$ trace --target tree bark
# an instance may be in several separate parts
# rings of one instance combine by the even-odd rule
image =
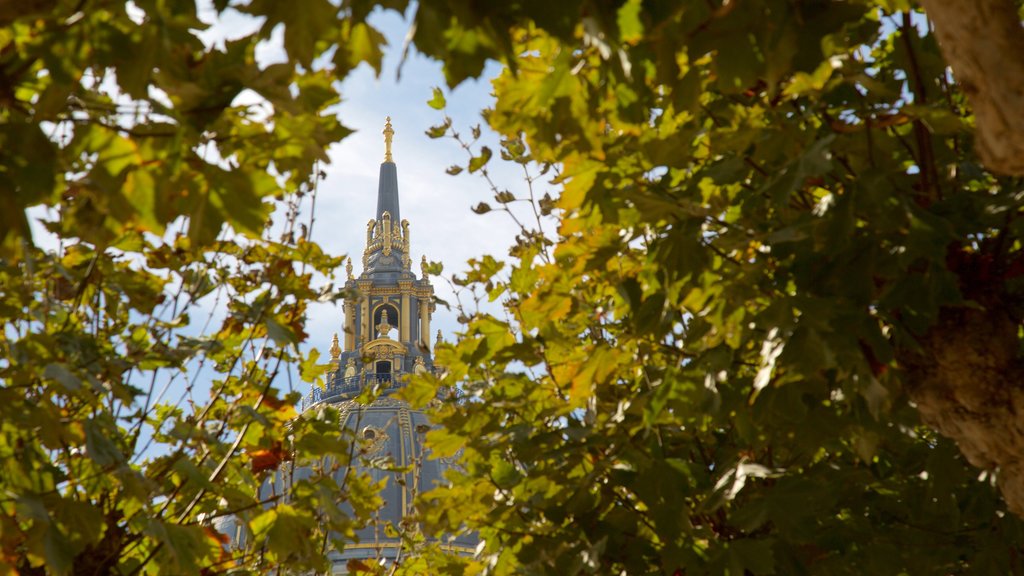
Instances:
[[[976,120],[976,145],[980,158],[987,168],[996,173],[1019,176],[1024,175],[1024,58],[1024,33],[1016,5],[1012,0],[920,0],[932,22],[943,53],[957,80],[969,98]]]
[[[1018,323],[1004,307],[996,305],[982,309],[974,307],[947,308],[942,310],[939,323],[919,340],[920,348],[898,350],[898,361],[907,374],[907,391],[927,424],[956,441],[961,451],[970,463],[981,468],[997,471],[997,481],[1009,509],[1018,516],[1024,517],[1024,364],[1019,356]]]

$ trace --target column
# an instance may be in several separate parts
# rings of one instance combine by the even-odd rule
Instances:
[[[401,296],[400,325],[399,341],[405,342],[409,342],[412,340],[410,332],[410,299],[408,290],[404,289]]]
[[[428,299],[420,299],[420,321],[421,325],[420,330],[420,339],[424,347],[429,351],[430,345],[429,337],[430,333],[430,304]]]
[[[356,337],[355,328],[355,304],[347,298],[344,303],[345,322],[344,327],[344,351],[349,352],[354,351]]]
[[[372,329],[371,325],[373,321],[369,314],[369,297],[364,295],[361,299],[361,314],[360,316],[362,336],[364,344],[372,340]]]

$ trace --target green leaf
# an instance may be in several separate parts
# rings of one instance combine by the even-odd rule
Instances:
[[[487,147],[485,146],[481,148],[481,152],[479,156],[475,156],[469,161],[468,170],[471,174],[484,167],[488,163],[492,156],[492,151]]]
[[[89,502],[62,499],[55,515],[59,518],[61,528],[71,542],[79,549],[97,542],[104,536],[105,528],[105,519],[100,509]]]
[[[94,420],[88,420],[84,422],[86,449],[88,456],[100,466],[105,467],[123,462],[124,456],[111,439],[107,430]]]
[[[832,155],[830,148],[835,136],[829,135],[815,142],[809,147],[795,160],[791,162],[772,180],[762,189],[772,200],[775,205],[780,206],[788,202],[791,193],[805,185],[806,178],[822,175],[832,167]]]
[[[253,537],[257,542],[265,543],[270,553],[283,560],[296,553],[306,554],[314,545],[309,536],[315,524],[314,520],[309,512],[299,510],[290,505],[281,504],[273,508],[263,511],[249,522],[249,526],[252,531]]]
[[[164,225],[158,217],[156,210],[157,206],[157,187],[154,179],[150,171],[140,168],[136,168],[127,173],[124,184],[124,194],[138,215],[139,223],[143,230],[157,234],[162,234],[164,230]]]
[[[387,44],[385,37],[377,30],[364,22],[354,23],[345,45],[350,55],[350,64],[353,68],[361,62],[367,62],[380,76],[383,58],[382,46]]]
[[[51,363],[46,366],[43,372],[43,377],[55,380],[69,392],[74,392],[80,389],[82,385],[81,379],[70,371],[65,365],[58,363]]]
[[[162,545],[157,554],[157,558],[161,565],[169,570],[182,573],[191,572],[197,572],[201,566],[208,564],[216,555],[219,550],[217,542],[207,536],[203,528],[199,526],[182,526],[150,517],[147,522],[146,532]]]
[[[495,484],[498,488],[507,489],[511,488],[520,482],[522,476],[513,464],[503,460],[499,460],[493,463],[492,474],[492,478]]]
[[[48,568],[55,574],[61,575],[66,574],[70,574],[74,566],[74,552],[71,544],[63,533],[55,526],[44,527],[43,545],[47,569]]]
[[[442,429],[431,429],[427,434],[427,444],[431,449],[431,458],[444,458],[453,456],[465,445],[466,439]]]
[[[433,126],[426,131],[426,133],[430,138],[435,139],[440,138],[446,135],[448,131],[449,124],[446,123],[434,126]]]
[[[267,334],[277,345],[282,347],[298,343],[298,336],[290,327],[280,322],[274,318],[268,318],[265,323]]]
[[[326,40],[328,32],[332,30],[338,20],[336,7],[326,0],[312,0],[304,5],[301,11],[270,0],[257,0],[246,6],[245,12],[255,15],[266,15],[266,21],[261,32],[265,36],[269,36],[272,29],[279,24],[284,24],[284,47],[290,57],[307,69],[311,66],[314,57],[317,53],[317,43]]]
[[[432,400],[437,397],[437,390],[426,377],[415,375],[409,377],[405,385],[396,394],[396,396],[406,401],[414,408],[423,408]]]
[[[641,9],[641,4],[640,0],[629,0],[620,7],[617,12],[617,24],[621,41],[627,43],[634,43],[640,40],[643,34],[644,28],[640,19]]]
[[[429,106],[437,110],[443,109],[446,105],[446,101],[443,93],[441,89],[435,86],[432,93],[432,98],[427,102]]]

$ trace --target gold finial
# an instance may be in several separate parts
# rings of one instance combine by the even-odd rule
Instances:
[[[428,277],[428,263],[425,255],[423,255],[421,261],[421,268],[422,278],[425,279]]]
[[[337,333],[334,333],[331,346],[329,352],[331,356],[332,361],[338,361],[341,351],[339,343],[339,339]]]
[[[391,146],[392,148],[392,140],[395,133],[394,129],[392,128],[390,116],[386,117],[386,124],[383,131],[385,142],[385,162],[392,162],[393,160]]]
[[[390,339],[389,333],[393,328],[388,321],[387,315],[385,314],[380,324],[378,324],[377,328],[380,338],[386,339]]]
[[[352,261],[351,257],[346,258],[346,271],[348,280],[353,280],[354,278]]]

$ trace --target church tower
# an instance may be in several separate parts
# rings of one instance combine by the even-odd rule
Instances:
[[[353,430],[365,458],[388,458],[410,471],[403,473],[364,468],[376,480],[387,479],[381,496],[385,502],[373,524],[357,532],[358,542],[347,545],[343,554],[332,554],[336,573],[343,573],[348,559],[376,558],[388,563],[398,558],[402,542],[394,529],[411,510],[413,498],[443,479],[443,471],[451,463],[430,457],[424,448],[425,435],[431,426],[424,415],[392,395],[404,385],[405,375],[434,370],[430,341],[433,288],[428,279],[424,256],[419,279],[412,271],[410,224],[401,218],[397,172],[391,149],[394,132],[389,117],[384,128],[385,156],[380,171],[375,217],[367,223],[361,273],[355,277],[351,260],[347,262],[346,298],[344,302],[343,343],[335,334],[331,349],[331,367],[324,388],[315,387],[302,403],[305,411],[326,403],[339,407],[342,428]],[[468,553],[478,544],[474,536],[445,544],[454,551]],[[379,395],[371,405],[359,404],[355,399],[364,389],[375,387]],[[339,482],[345,476],[343,471],[338,473]]]

